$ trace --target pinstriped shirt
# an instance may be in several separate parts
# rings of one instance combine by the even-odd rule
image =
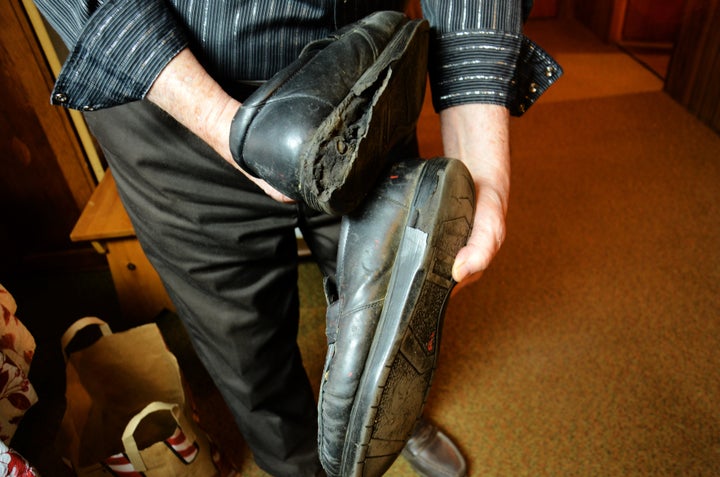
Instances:
[[[205,67],[221,84],[231,81],[263,81],[294,60],[306,44],[376,10],[403,10],[403,0],[34,0],[39,9],[68,46],[70,53],[55,84],[51,101],[73,109],[94,110],[142,99],[166,64],[182,49],[189,47]],[[430,72],[434,104],[438,110],[458,104],[479,102],[505,105],[515,115],[522,114],[561,73],[560,67],[542,50],[522,35],[522,24],[532,5],[532,0],[421,0],[423,12],[432,29]]]

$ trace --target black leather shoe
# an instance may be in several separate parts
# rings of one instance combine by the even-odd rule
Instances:
[[[428,24],[423,20],[410,20],[400,12],[385,11],[376,13],[343,28],[329,37],[309,44],[294,63],[283,69],[246,99],[234,118],[230,134],[230,146],[235,160],[244,170],[261,178],[290,198],[303,201],[312,208],[331,214],[343,214],[355,208],[372,187],[392,156],[388,152],[412,139],[423,101],[426,79]]]
[[[420,477],[467,477],[467,467],[466,462],[460,451],[448,436],[428,420],[421,418],[401,454]]]
[[[436,363],[446,300],[453,286],[451,270],[457,252],[465,245],[472,225],[475,201],[473,180],[465,167],[458,159],[403,160],[393,166],[359,209],[342,219],[336,285],[325,284],[329,300],[327,333],[329,344],[319,402],[319,445],[321,462],[329,476],[381,476],[401,452],[421,415]]]

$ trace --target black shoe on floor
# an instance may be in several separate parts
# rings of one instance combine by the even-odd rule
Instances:
[[[319,403],[319,442],[321,462],[329,476],[378,476],[385,472],[404,448],[420,417],[435,369],[446,302],[454,283],[450,275],[454,258],[469,236],[474,214],[474,184],[465,166],[456,159],[436,158],[429,160],[412,160],[395,163],[357,211],[343,218],[338,256],[337,285],[325,284],[329,300],[327,330],[329,346]]]
[[[424,477],[467,477],[467,467],[466,462],[461,452],[450,438],[436,426],[425,418],[421,418],[401,454],[419,476]]]

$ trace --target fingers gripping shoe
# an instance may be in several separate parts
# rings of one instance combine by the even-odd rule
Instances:
[[[320,459],[329,476],[378,476],[384,473],[404,447],[421,415],[436,364],[446,301],[453,286],[451,271],[455,255],[465,244],[471,230],[474,212],[474,186],[470,174],[460,160],[437,158],[430,160],[401,161],[393,166],[358,210],[343,218],[335,288],[329,286],[328,329],[328,348],[319,402],[319,439]]]
[[[376,13],[344,28],[327,38],[309,44],[295,62],[279,72],[245,101],[233,120],[230,135],[230,146],[234,159],[244,170],[261,178],[290,198],[303,201],[312,208],[331,214],[344,214],[357,206],[387,165],[390,150],[411,140],[423,102],[426,77],[428,26],[425,20],[410,20],[400,12],[385,11]]]

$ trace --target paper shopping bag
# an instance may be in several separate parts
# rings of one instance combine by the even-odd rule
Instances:
[[[67,388],[66,393],[67,408],[62,422],[60,435],[63,454],[79,476],[121,475],[194,476],[200,477],[220,475],[211,457],[212,451],[206,437],[187,416],[191,415],[187,407],[180,371],[175,357],[167,348],[156,324],[143,325],[123,332],[113,333],[107,323],[97,318],[89,317],[75,322],[62,337],[62,346],[66,359]],[[189,462],[183,458],[179,459],[168,441],[178,429],[197,450],[198,454]],[[110,466],[114,456],[116,464],[119,456],[125,456],[133,465]],[[100,336],[92,340],[88,338],[93,331]],[[122,468],[132,470],[129,474],[118,472]],[[158,448],[169,451],[159,453]],[[178,473],[181,469],[190,473]],[[93,341],[86,346],[84,341]]]
[[[106,475],[109,469],[114,475],[132,477],[138,476],[153,477],[186,477],[219,475],[216,465],[212,458],[209,442],[201,432],[197,432],[193,423],[186,418],[181,406],[171,403],[154,402],[147,406],[130,420],[122,435],[123,452],[111,455],[91,472],[89,468],[83,470],[83,475],[96,476]],[[163,434],[165,438],[153,443],[151,435]]]

